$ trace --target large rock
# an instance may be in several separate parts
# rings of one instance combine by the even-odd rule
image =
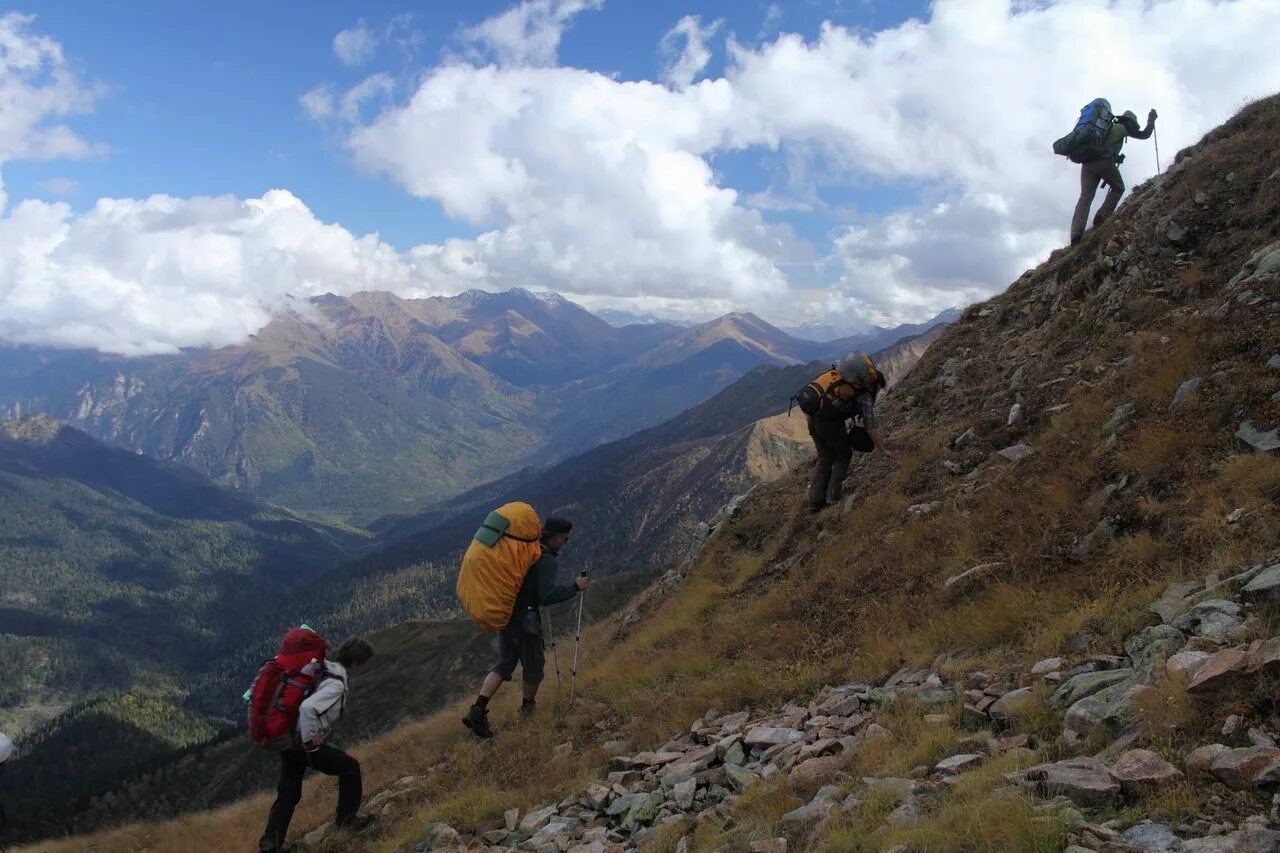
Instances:
[[[1172,402],[1172,406],[1178,406],[1187,403],[1203,381],[1201,377],[1196,376],[1189,378],[1182,383],[1175,392]]]
[[[784,830],[792,832],[802,831],[816,825],[829,816],[836,804],[833,799],[825,797],[815,797],[812,802],[784,814],[779,820],[779,826]]]
[[[1246,599],[1256,601],[1275,601],[1280,600],[1280,563],[1268,567],[1260,572],[1242,588],[1241,595]]]
[[[1147,796],[1184,779],[1184,774],[1153,751],[1142,749],[1134,749],[1122,754],[1110,768],[1111,777],[1120,784],[1123,792],[1128,796],[1137,797]]]
[[[1201,667],[1186,689],[1193,694],[1207,694],[1221,689],[1252,670],[1254,657],[1249,648],[1239,647],[1222,650],[1212,655]]]
[[[1078,758],[1041,765],[1017,772],[1008,774],[1004,777],[1007,782],[1033,790],[1039,796],[1047,798],[1066,796],[1078,805],[1090,807],[1110,805],[1117,800],[1121,792],[1121,785],[1111,778],[1107,768],[1102,762],[1092,758]]]
[[[1116,408],[1113,412],[1111,417],[1102,428],[1102,433],[1104,437],[1109,437],[1117,433],[1124,427],[1137,411],[1137,406],[1133,403],[1126,403]]]
[[[557,807],[553,805],[527,814],[519,821],[518,827],[520,831],[531,834],[536,832],[546,825],[557,812]]]
[[[1230,749],[1220,753],[1213,759],[1210,768],[1213,775],[1229,787],[1239,790],[1246,790],[1280,780],[1280,749],[1261,747],[1249,747],[1237,749]]]
[[[1096,672],[1088,672],[1077,675],[1064,682],[1051,696],[1050,703],[1057,707],[1069,706],[1079,700],[1112,686],[1128,680],[1136,674],[1130,667]]]

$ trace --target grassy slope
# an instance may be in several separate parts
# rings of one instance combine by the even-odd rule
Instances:
[[[403,799],[360,848],[402,851],[436,817],[470,825],[499,817],[503,808],[552,800],[602,765],[601,740],[620,734],[639,746],[652,746],[712,707],[722,710],[785,699],[827,682],[883,677],[905,661],[960,669],[1034,661],[1084,629],[1097,649],[1112,650],[1168,579],[1236,569],[1266,555],[1280,537],[1280,459],[1241,452],[1232,436],[1243,418],[1269,426],[1280,423],[1280,374],[1263,366],[1280,338],[1280,315],[1272,302],[1232,301],[1225,322],[1210,315],[1231,296],[1225,285],[1254,251],[1280,238],[1280,196],[1258,151],[1273,151],[1280,136],[1280,98],[1254,104],[1203,142],[1175,177],[1139,189],[1107,228],[1074,250],[1061,252],[949,330],[884,408],[882,420],[908,455],[901,467],[869,459],[853,472],[854,512],[811,519],[800,513],[803,471],[760,489],[699,559],[679,594],[669,598],[629,636],[617,638],[607,623],[587,631],[586,699],[554,722],[507,731],[492,745],[464,738],[450,712],[407,725],[359,750],[372,790],[406,773],[427,774],[427,797]],[[102,851],[147,846],[174,851],[238,845],[257,834],[267,801],[261,797],[172,823],[135,826],[92,838]],[[1101,487],[1126,477],[1129,483],[1106,508],[1119,534],[1081,562],[1072,558],[1073,546],[1097,524],[1085,501]],[[963,605],[950,605],[940,587],[947,576],[990,559],[1007,564],[1002,581]],[[331,807],[332,786],[322,781],[304,800],[296,825],[317,824]],[[1139,409],[1111,447],[1101,430],[1116,406],[1131,402]],[[1023,367],[1024,424],[1005,426],[1015,367]],[[1192,374],[1206,376],[1206,383],[1185,409],[1169,410],[1172,392]],[[1159,236],[1169,214],[1192,231],[1185,257]],[[1013,466],[989,454],[1019,440],[1035,446],[1036,454]],[[1128,248],[1136,275],[1108,272],[1101,259]],[[935,515],[905,521],[906,506],[928,500],[942,501]],[[953,477],[938,463],[946,458],[977,469],[974,478]],[[978,440],[963,451],[950,450],[950,441],[972,426]],[[1228,526],[1223,517],[1234,508],[1246,508],[1248,523]],[[499,725],[510,725],[510,694],[496,711]],[[573,754],[552,758],[550,747],[571,739]],[[955,387],[938,382],[953,357]],[[42,850],[82,849],[88,838]],[[356,849],[341,838],[332,849]]]

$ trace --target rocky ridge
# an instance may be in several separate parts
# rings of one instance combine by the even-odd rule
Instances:
[[[530,851],[534,853],[601,853],[648,848],[667,825],[678,825],[682,836],[673,849],[685,853],[696,825],[710,821],[730,830],[739,816],[734,803],[755,785],[783,783],[806,800],[778,818],[778,837],[748,839],[752,853],[802,849],[814,829],[853,813],[871,796],[892,799],[884,826],[910,826],[927,819],[953,788],[996,758],[1016,766],[989,795],[993,798],[1033,797],[1039,819],[1061,825],[1074,853],[1164,850],[1239,853],[1280,850],[1280,720],[1230,714],[1222,722],[1220,741],[1198,745],[1177,756],[1157,747],[1143,714],[1149,699],[1171,689],[1203,702],[1280,672],[1280,637],[1269,636],[1268,608],[1280,599],[1280,553],[1233,575],[1174,582],[1148,609],[1148,624],[1111,653],[1044,658],[1023,672],[953,672],[945,659],[928,668],[905,667],[879,684],[854,683],[825,688],[809,698],[778,707],[722,713],[712,710],[653,750],[634,752],[626,742],[603,732],[608,768],[575,794],[528,810],[509,809],[500,824],[466,827],[431,823],[409,853],[448,851]],[[858,756],[895,740],[891,711],[906,705],[920,712],[927,726],[957,725],[967,732],[947,756],[898,776],[857,771]],[[1145,803],[1189,780],[1221,787],[1204,814],[1177,823],[1137,818]],[[367,800],[367,809],[388,813],[419,788],[420,777],[407,776]],[[1052,741],[1027,732],[1021,721],[1046,705],[1064,712],[1061,733]],[[308,835],[303,844],[320,848],[333,838],[327,824]],[[565,741],[555,751],[572,754],[575,744]]]

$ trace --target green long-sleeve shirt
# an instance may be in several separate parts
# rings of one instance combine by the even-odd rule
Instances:
[[[1109,130],[1104,143],[1103,149],[1109,157],[1115,158],[1121,151],[1128,137],[1145,140],[1152,135],[1154,128],[1154,123],[1149,121],[1144,130],[1131,130],[1122,122],[1116,121]]]
[[[557,585],[558,563],[556,552],[543,545],[541,556],[528,571],[518,594],[516,604],[517,609],[553,605],[573,598],[579,592],[575,584]]]

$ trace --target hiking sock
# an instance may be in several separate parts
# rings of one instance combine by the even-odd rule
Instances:
[[[479,695],[475,703],[475,707],[477,707],[482,710],[486,710],[489,702],[490,697]]]

